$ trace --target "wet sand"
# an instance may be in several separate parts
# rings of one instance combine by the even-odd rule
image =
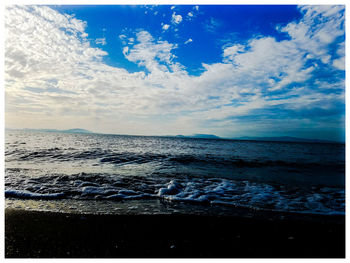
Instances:
[[[5,211],[5,257],[10,258],[178,258],[345,258],[345,216],[326,216],[312,215],[306,220],[291,216],[283,218],[265,216],[247,218],[235,216],[211,216],[176,214],[170,215],[88,215],[61,213],[28,211],[8,208]]]

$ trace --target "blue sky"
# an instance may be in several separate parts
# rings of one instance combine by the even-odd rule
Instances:
[[[233,6],[217,7],[201,5],[197,10],[195,5],[183,6],[173,6],[165,5],[163,6],[59,6],[52,7],[57,11],[75,15],[78,18],[89,22],[86,31],[91,39],[105,38],[106,42],[103,48],[109,55],[104,57],[104,62],[112,66],[122,67],[131,72],[140,71],[140,67],[126,59],[121,51],[125,45],[117,38],[115,34],[126,35],[132,35],[141,30],[149,31],[153,37],[161,38],[171,43],[176,43],[180,46],[172,52],[178,57],[179,62],[186,67],[190,74],[198,75],[202,70],[202,63],[214,63],[221,62],[222,46],[231,43],[233,34],[236,42],[246,41],[259,35],[272,36],[280,40],[289,36],[276,30],[276,25],[284,25],[294,19],[300,19],[300,13],[296,6]],[[181,16],[182,21],[178,24],[171,23],[173,13]],[[162,29],[162,23],[170,26],[167,30]],[[96,47],[102,46],[92,40],[92,45]],[[193,41],[185,44],[189,39]],[[192,18],[189,13],[193,14]]]
[[[111,6],[7,6],[5,13],[5,104],[6,128],[84,128],[98,132],[127,134],[166,135],[208,133],[224,137],[255,136],[290,136],[337,140],[345,140],[345,57],[344,6],[304,6],[238,5],[224,6],[186,5],[182,6],[160,5]]]

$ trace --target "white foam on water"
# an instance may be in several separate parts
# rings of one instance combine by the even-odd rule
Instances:
[[[180,191],[180,186],[175,180],[171,180],[169,184],[168,184],[166,188],[160,188],[158,192],[158,196],[170,195],[174,195],[179,193]]]
[[[86,186],[81,189],[82,194],[89,195],[107,195],[115,192],[115,189],[111,188],[99,187],[90,186]]]
[[[106,200],[117,202],[125,200],[150,199],[159,199],[171,202],[197,203],[216,206],[223,205],[282,211],[304,212],[330,214],[345,214],[345,189],[328,187],[315,187],[302,189],[297,187],[271,185],[266,183],[215,178],[181,177],[174,179],[170,179],[162,177],[120,177],[93,173],[89,174],[80,173],[73,175],[65,175],[43,176],[29,179],[24,182],[19,181],[4,192],[5,196],[23,199],[55,199]]]
[[[340,192],[330,188],[326,191],[315,193],[311,193],[307,192],[303,193],[298,192],[297,195],[289,194],[282,188],[278,189],[268,184],[254,183],[246,181],[236,182],[225,179],[219,179],[211,180],[209,184],[203,180],[194,180],[181,183],[171,180],[166,187],[160,188],[158,192],[158,196],[169,201],[177,201],[201,203],[208,203],[212,205],[229,205],[261,209],[265,209],[281,211],[306,212],[314,213],[337,214],[337,213],[344,214],[341,207],[334,205],[332,198],[332,194]]]
[[[35,193],[25,190],[6,190],[5,192],[5,196],[8,197],[27,198],[39,198],[46,199],[57,198],[61,198],[65,196],[65,193],[62,192],[58,193],[49,193],[45,194]]]

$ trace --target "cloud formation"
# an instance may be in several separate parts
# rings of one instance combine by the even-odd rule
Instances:
[[[194,41],[190,38],[184,42],[185,45],[192,42]]]
[[[97,38],[95,41],[96,44],[105,45],[107,44],[105,36],[104,38]]]
[[[173,12],[171,22],[174,24],[180,24],[182,20],[182,16],[180,15],[176,15],[176,12]]]
[[[211,64],[202,64],[202,73],[195,76],[190,74],[175,55],[178,45],[157,38],[144,30],[139,30],[133,35],[118,35],[124,46],[122,51],[126,59],[140,67],[140,72],[131,73],[122,68],[109,66],[103,62],[103,57],[109,55],[104,50],[91,47],[86,31],[86,23],[69,15],[59,13],[48,7],[40,6],[7,6],[5,14],[6,37],[5,48],[5,78],[6,124],[10,127],[50,127],[62,128],[79,126],[97,131],[136,134],[170,134],[213,133],[223,136],[253,135],[257,131],[261,132],[277,130],[285,133],[304,130],[324,132],[344,126],[344,6],[300,6],[302,18],[277,29],[282,33],[287,34],[289,39],[280,41],[268,36],[260,36],[243,43],[233,42],[222,47],[222,60]],[[174,12],[171,21],[176,24],[182,22],[182,17]],[[104,41],[96,39],[96,43],[103,45]],[[209,26],[216,24],[211,19]],[[185,45],[193,40],[188,38]]]
[[[165,31],[169,29],[170,25],[166,24],[163,24],[162,27],[163,30]]]

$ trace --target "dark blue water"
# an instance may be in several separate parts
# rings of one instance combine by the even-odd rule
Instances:
[[[339,144],[269,142],[197,139],[165,137],[125,136],[113,135],[52,133],[12,131],[6,133],[5,158],[5,194],[7,198],[45,200],[82,200],[89,201],[108,200],[116,203],[131,200],[161,200],[172,203],[191,204],[199,204],[211,207],[229,206],[268,210],[331,214],[338,213],[343,214],[345,207],[345,145]]]

